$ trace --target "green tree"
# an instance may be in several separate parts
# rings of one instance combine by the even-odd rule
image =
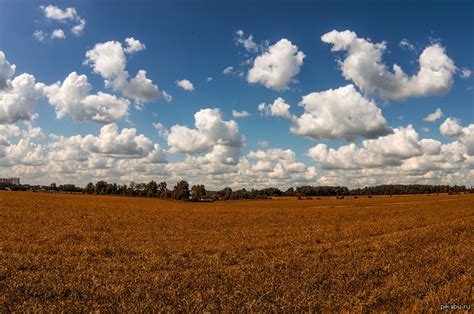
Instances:
[[[193,185],[191,189],[191,196],[194,198],[201,198],[206,195],[205,185]]]
[[[133,181],[131,181],[126,191],[126,194],[130,196],[136,195],[135,194],[135,182]]]
[[[158,191],[158,184],[153,180],[152,180],[146,185],[145,190],[145,192],[146,196],[153,197],[151,196],[156,196]]]
[[[167,196],[167,183],[164,181],[163,181],[158,184],[158,196],[163,198]]]
[[[189,199],[190,192],[189,189],[189,185],[187,181],[183,180],[181,180],[174,186],[173,191],[173,198],[177,199],[178,200],[182,200]]]
[[[91,182],[89,182],[84,189],[84,193],[87,194],[94,194],[95,192],[95,187],[93,183]]]
[[[106,194],[106,192],[107,182],[101,180],[97,182],[95,186],[95,193],[98,194]]]
[[[225,188],[218,193],[221,195],[221,199],[223,200],[227,200],[231,199],[232,195],[232,189],[229,187],[227,187]]]

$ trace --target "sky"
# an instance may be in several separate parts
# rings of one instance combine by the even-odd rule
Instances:
[[[205,184],[208,189],[279,187],[283,189],[303,185],[344,185],[350,187],[384,184],[472,184],[474,175],[473,55],[474,5],[472,1],[167,1],[56,1],[2,0],[0,4],[0,177],[20,177],[24,184],[70,183],[81,185],[99,180],[121,183],[165,180],[171,185],[183,178],[193,184]]]

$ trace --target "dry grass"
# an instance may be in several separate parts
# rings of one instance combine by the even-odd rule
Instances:
[[[33,310],[42,311],[214,311],[392,311],[435,310],[441,303],[472,303],[473,264],[474,195],[413,196],[308,200],[282,199],[274,200],[204,203],[184,203],[154,199],[10,192],[0,192],[0,312]]]

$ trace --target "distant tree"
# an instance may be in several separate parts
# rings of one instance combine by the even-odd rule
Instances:
[[[115,183],[111,184],[108,184],[106,188],[107,194],[117,194],[118,189],[118,185]]]
[[[125,184],[121,185],[118,185],[117,188],[117,194],[120,195],[126,195],[127,193],[127,185]]]
[[[293,196],[295,195],[295,191],[293,187],[288,188],[285,192],[285,195],[288,196]]]
[[[136,195],[135,194],[135,182],[133,181],[131,181],[127,189],[126,194],[130,196]]]
[[[76,188],[74,184],[64,184],[59,186],[59,190],[65,192],[75,192],[76,190]]]
[[[167,183],[164,181],[163,181],[158,184],[158,189],[157,193],[159,197],[163,197],[161,198],[167,197]]]
[[[106,194],[106,192],[107,182],[101,180],[97,182],[96,181],[95,189],[95,193],[98,194]]]
[[[139,183],[135,185],[135,194],[139,196],[145,196],[146,194],[146,184],[144,183]]]
[[[95,192],[95,187],[93,183],[91,182],[89,182],[84,189],[84,193],[87,194],[94,194]]]
[[[225,187],[223,190],[219,191],[219,195],[220,195],[222,200],[227,200],[231,199],[232,195],[232,189],[229,187]]]
[[[178,200],[182,200],[189,199],[190,192],[189,189],[189,185],[187,181],[183,180],[181,180],[174,186],[173,191],[173,198],[177,199]]]
[[[146,186],[145,189],[146,196],[152,197],[153,196],[157,196],[158,189],[158,185],[155,181],[151,180]]]
[[[57,189],[57,187],[56,182],[55,184],[54,182],[50,184],[50,190],[56,191]]]
[[[249,194],[245,188],[243,188],[240,190],[232,191],[231,198],[232,199],[250,199]]]
[[[206,195],[205,185],[193,185],[191,189],[191,196],[194,198],[201,198]]]

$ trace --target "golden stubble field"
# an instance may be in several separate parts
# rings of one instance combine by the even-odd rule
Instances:
[[[474,195],[404,196],[345,199],[326,198],[310,200],[284,199],[205,203],[187,203],[155,199],[0,191],[0,312],[23,311],[191,311],[306,311],[319,312],[354,311],[389,311],[406,312],[434,310],[443,303],[472,304],[472,290],[474,267]]]

